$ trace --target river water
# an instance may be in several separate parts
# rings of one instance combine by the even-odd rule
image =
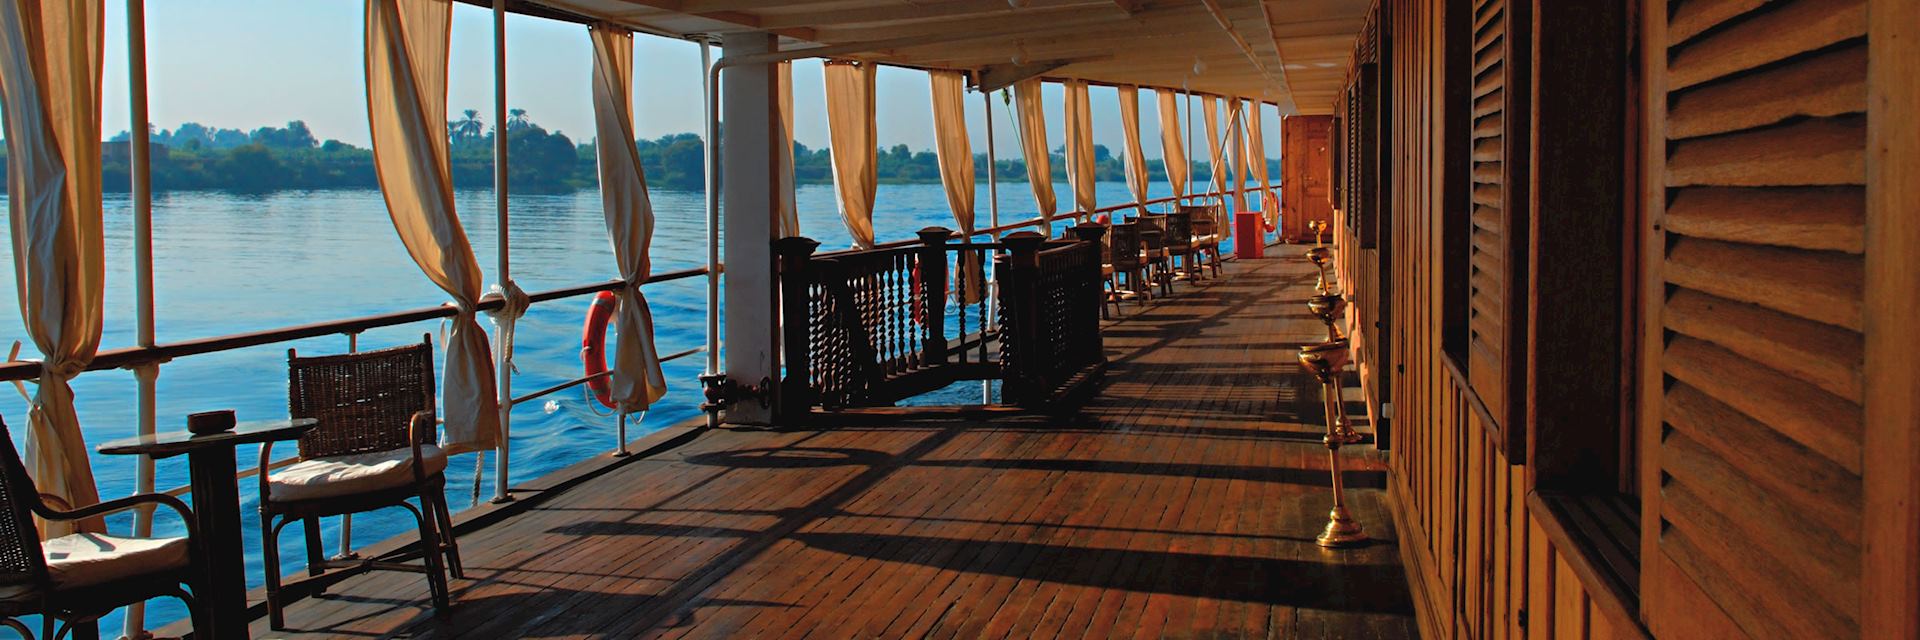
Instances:
[[[156,331],[162,343],[380,313],[441,303],[447,299],[406,257],[375,190],[272,192],[268,195],[176,191],[156,195],[153,208]],[[178,430],[191,412],[234,408],[242,421],[286,418],[286,349],[313,355],[346,351],[346,338],[331,336],[191,357],[165,363],[158,378],[159,430]],[[512,274],[530,292],[615,278],[597,191],[510,197]],[[511,418],[511,480],[524,482],[614,447],[615,423],[576,389],[516,407]],[[586,297],[534,305],[517,326],[514,390],[524,393],[579,376],[578,343]],[[102,350],[135,345],[131,204],[124,194],[112,194],[106,201],[106,315]],[[704,198],[699,192],[656,191],[652,269],[657,273],[701,266],[706,257]],[[129,370],[84,373],[74,381],[78,411],[89,446],[135,434],[136,385]],[[647,287],[661,355],[705,344],[705,280],[692,278]],[[954,226],[940,185],[881,185],[874,227],[879,241],[906,239],[925,226]],[[697,416],[703,355],[666,363],[670,392],[628,431],[631,438]],[[457,207],[488,283],[496,280],[494,195],[489,189],[457,192]],[[797,190],[803,231],[829,251],[850,245],[828,185],[806,185]],[[134,459],[96,454],[91,462],[102,497],[126,496],[134,491]],[[412,530],[412,516],[392,509],[354,518],[354,539],[362,546]],[[369,331],[358,338],[361,349],[400,345],[430,334],[441,345],[439,320]],[[251,478],[241,484],[250,587],[262,581],[255,504],[258,487]],[[473,454],[455,457],[447,471],[450,504],[456,511],[471,506],[477,460]],[[0,295],[0,340],[25,342],[20,358],[39,357],[21,324],[15,295]],[[1029,187],[1021,182],[999,189],[1002,222],[1029,219],[1033,208]],[[20,394],[0,388],[0,410],[18,447],[24,447],[27,408]],[[185,460],[176,458],[157,462],[157,487],[184,486],[188,479]],[[296,532],[281,539],[283,575],[294,575],[304,564],[303,544]],[[171,599],[149,605],[149,626],[183,618],[184,608]],[[1098,193],[1102,203],[1130,202],[1124,183],[1100,183]],[[0,244],[0,277],[13,286],[11,240]],[[165,512],[156,518],[156,534],[179,534],[184,528]],[[978,386],[932,400],[977,403]],[[322,536],[331,550],[338,540],[337,519],[327,519]],[[980,186],[978,228],[988,227],[987,188]],[[258,451],[242,446],[240,467],[254,466]],[[487,459],[482,499],[492,494],[492,459]],[[129,531],[131,515],[109,520],[116,534]],[[1061,183],[1056,197],[1066,210],[1073,197]],[[118,615],[102,623],[108,635],[119,629]],[[1152,197],[1168,195],[1168,185],[1155,183]],[[275,450],[275,458],[293,454],[290,442]]]

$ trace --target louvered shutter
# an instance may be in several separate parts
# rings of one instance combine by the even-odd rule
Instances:
[[[1652,0],[1646,15],[1657,23],[1649,49],[1665,48],[1664,77],[1651,77],[1654,179],[1665,183],[1652,201],[1647,260],[1651,289],[1644,412],[1653,460],[1643,460],[1646,509],[1644,538],[1652,543],[1643,600],[1655,635],[1674,637],[1739,630],[1754,637],[1858,637],[1860,609],[1863,320],[1867,44],[1864,0],[1749,2]]]
[[[1523,369],[1517,359],[1522,354],[1524,319],[1518,317],[1525,294],[1521,261],[1513,259],[1516,247],[1524,247],[1527,145],[1525,0],[1510,6],[1508,0],[1475,0],[1471,75],[1471,202],[1468,269],[1468,351],[1466,355],[1469,383],[1503,429],[1508,428],[1515,377]]]

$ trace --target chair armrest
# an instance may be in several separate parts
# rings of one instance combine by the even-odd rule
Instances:
[[[417,482],[424,483],[426,479],[421,447],[423,436],[433,435],[437,429],[437,424],[432,412],[423,410],[415,413],[411,418],[409,424],[409,440],[413,462],[412,469]]]
[[[175,497],[157,493],[133,495],[76,509],[62,510],[47,506],[44,501],[37,501],[32,510],[37,515],[46,520],[65,521],[84,519],[126,510],[146,504],[157,504],[166,506],[176,512],[184,522],[190,538],[197,538],[197,529],[190,509],[184,502]]]
[[[259,499],[263,508],[265,508],[269,495],[270,484],[269,477],[271,472],[269,468],[272,460],[271,451],[274,445],[273,441],[269,440],[261,443],[258,462],[256,467],[259,490]]]

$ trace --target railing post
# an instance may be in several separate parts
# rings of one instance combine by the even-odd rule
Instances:
[[[1029,231],[1021,231],[1006,236],[1003,240],[1009,251],[1001,281],[1001,292],[1004,297],[1002,316],[1011,321],[1012,327],[1005,327],[1002,344],[1005,382],[1002,387],[1003,403],[1018,404],[1026,402],[1028,393],[1046,393],[1035,388],[1040,382],[1034,372],[1036,365],[1033,354],[1040,339],[1039,305],[1035,293],[1037,283],[1038,253],[1048,238],[1044,234]]]
[[[924,247],[918,260],[919,279],[923,316],[921,320],[923,328],[921,361],[923,365],[943,364],[947,361],[949,344],[945,335],[948,272],[945,246],[953,232],[947,228],[931,226],[916,232]]]
[[[1076,225],[1071,230],[1078,241],[1099,243],[1107,230],[1107,226],[1096,223],[1087,222]]]
[[[777,256],[781,298],[782,351],[784,362],[784,374],[777,398],[777,415],[782,424],[806,412],[815,402],[811,381],[810,309],[809,291],[814,275],[810,267],[812,255],[820,244],[810,238],[796,236],[775,240],[772,245]]]

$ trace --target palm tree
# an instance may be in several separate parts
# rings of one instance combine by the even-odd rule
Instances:
[[[527,111],[524,109],[515,108],[509,110],[508,130],[511,131],[525,128],[531,124],[527,116]]]
[[[483,123],[478,116],[478,110],[468,109],[463,112],[463,118],[456,123],[456,137],[467,139],[478,139],[483,133],[485,128]]]

